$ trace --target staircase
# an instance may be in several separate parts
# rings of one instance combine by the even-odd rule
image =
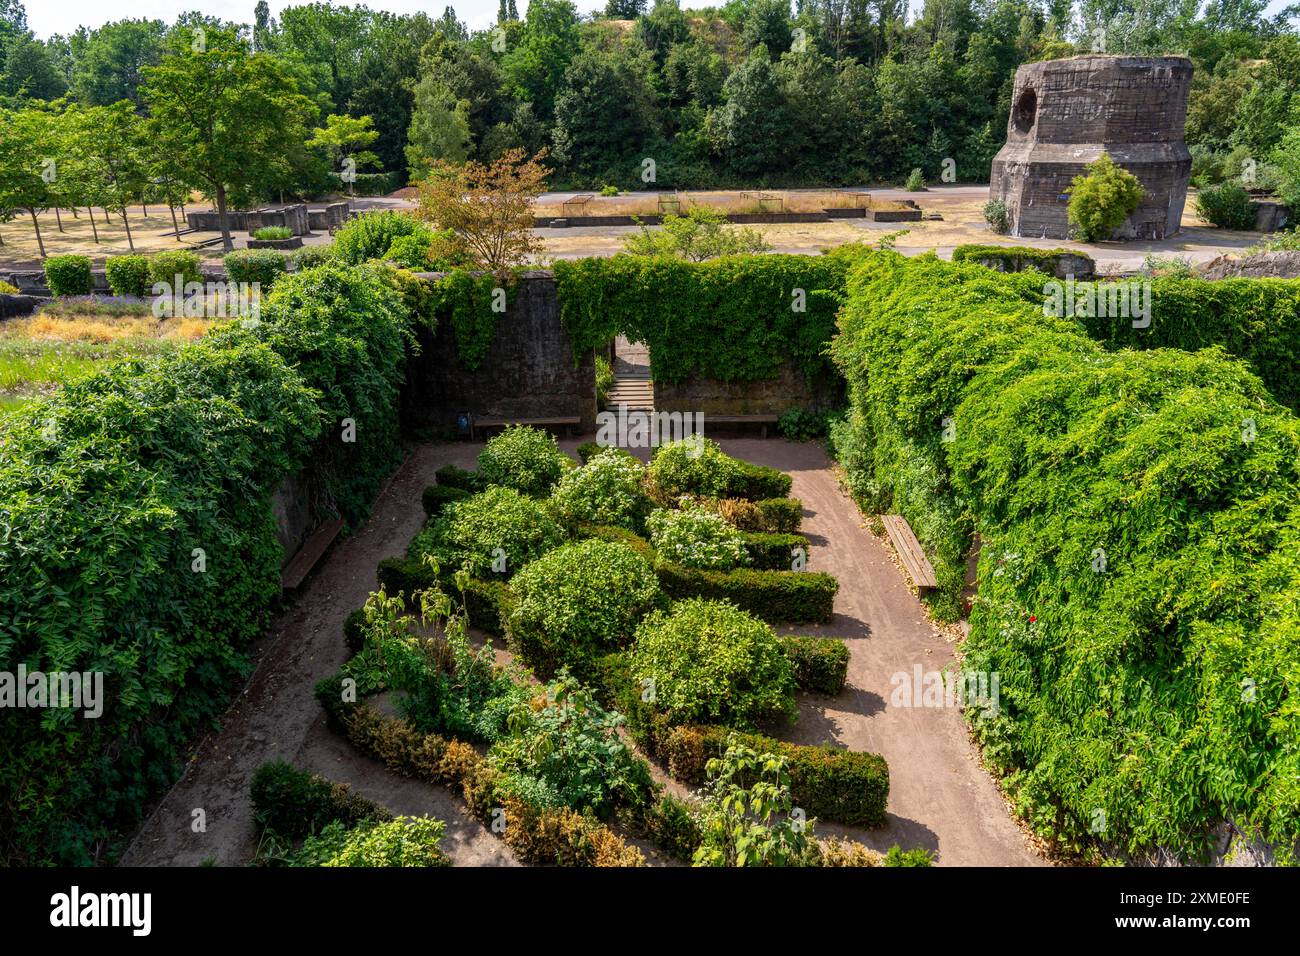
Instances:
[[[625,405],[629,412],[635,411],[654,412],[654,388],[650,373],[648,349],[642,343],[633,344],[621,337],[616,341],[614,368],[615,380],[606,397],[606,406],[608,410],[617,412],[619,405]]]

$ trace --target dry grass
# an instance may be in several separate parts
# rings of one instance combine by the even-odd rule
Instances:
[[[860,204],[859,195],[836,189],[806,190],[687,191],[677,192],[667,191],[656,196],[621,196],[607,197],[591,194],[592,198],[584,204],[541,203],[534,208],[538,216],[590,215],[613,216],[638,216],[655,215],[661,212],[660,198],[677,200],[677,212],[684,214],[693,207],[704,207],[720,213],[751,214],[762,212],[819,212],[827,208],[851,208]],[[672,212],[674,207],[666,204],[661,211]]]
[[[105,222],[102,210],[95,209],[95,225],[93,231],[86,209],[80,209],[76,217],[63,209],[57,218],[53,209],[38,216],[47,255],[80,254],[96,258],[127,254],[131,251],[120,215],[112,215]],[[211,238],[216,233],[195,233],[177,240],[172,234],[172,222],[166,206],[149,206],[149,216],[142,215],[141,207],[133,206],[127,214],[136,253],[149,253],[178,248],[191,248],[194,240]],[[0,236],[4,243],[0,248],[0,262],[36,261],[41,257],[30,215],[22,213],[9,222],[0,225]],[[183,229],[185,224],[178,208],[176,217]],[[58,218],[62,218],[63,232],[58,231]],[[100,242],[95,243],[94,230],[98,231]]]
[[[189,318],[159,320],[151,316],[98,316],[91,314],[74,317],[38,314],[29,318],[13,320],[0,328],[0,338],[17,338],[38,341],[83,342],[105,343],[119,340],[136,338],[169,341],[193,341],[203,336],[212,323],[207,319]]]

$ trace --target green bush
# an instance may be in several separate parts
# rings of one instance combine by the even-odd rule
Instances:
[[[796,681],[800,689],[833,696],[838,695],[845,685],[850,657],[848,646],[839,638],[805,637],[783,637],[786,651],[792,662]]]
[[[907,177],[904,188],[909,192],[924,191],[926,188],[926,183],[924,175],[920,168],[913,168]]]
[[[258,284],[262,293],[270,292],[275,283],[287,270],[287,261],[282,254],[272,249],[245,249],[233,251],[224,257],[223,262],[228,280],[232,282]]]
[[[256,229],[253,233],[253,239],[261,241],[274,241],[287,240],[291,238],[293,234],[290,228],[283,226],[267,226]]]
[[[149,294],[151,286],[150,279],[151,266],[148,257],[143,255],[108,256],[105,262],[106,279],[114,296],[143,298]]]
[[[100,719],[80,720],[64,709],[30,719],[31,711],[0,710],[0,796],[15,821],[0,847],[5,864],[90,863],[95,852],[111,860],[117,835],[134,824],[142,807],[176,778],[192,734],[208,729],[248,670],[248,643],[263,633],[280,593],[281,552],[271,500],[274,489],[312,460],[329,488],[351,487],[339,468],[372,466],[375,459],[334,456],[340,410],[395,416],[410,315],[385,275],[367,269],[331,277],[355,311],[332,307],[327,283],[273,291],[256,330],[232,323],[171,354],[109,362],[93,375],[65,385],[51,399],[7,417],[0,465],[0,526],[24,547],[0,548],[0,669],[86,670],[104,673],[108,699]],[[347,495],[335,495],[350,521],[365,508],[349,509]],[[365,495],[372,495],[382,474],[376,468]],[[375,448],[380,458],[397,450]]]
[[[486,486],[477,472],[463,469],[453,464],[448,464],[439,468],[435,473],[435,478],[439,486],[450,488],[456,488],[471,492],[476,492],[484,490]]]
[[[673,723],[707,720],[744,728],[764,719],[795,715],[793,668],[779,639],[767,624],[724,602],[690,599],[678,602],[668,611],[654,611],[638,626],[631,661],[632,676],[639,685],[652,689],[654,710]]]
[[[640,828],[650,840],[671,856],[681,861],[690,862],[702,839],[702,834],[696,810],[691,804],[670,794],[665,794],[644,812],[639,822]]]
[[[471,496],[472,492],[462,488],[445,485],[432,485],[425,488],[422,494],[422,502],[426,515],[430,517],[437,517],[447,505],[462,500]]]
[[[360,651],[364,644],[364,625],[366,620],[364,608],[357,608],[350,612],[344,620],[344,634],[345,646],[353,653]]]
[[[698,436],[665,444],[658,448],[649,466],[649,475],[661,491],[667,496],[694,495],[722,498],[738,498],[754,500],[785,497],[791,488],[791,478],[778,470],[742,461],[725,454],[714,440]]]
[[[648,765],[624,741],[617,731],[624,719],[616,713],[605,711],[575,679],[563,676],[546,687],[544,700],[529,699],[518,702],[509,719],[510,732],[492,745],[488,755],[489,765],[505,776],[500,786],[506,791],[523,796],[536,805],[555,808],[565,807],[608,819],[618,807],[636,808],[646,805],[653,791]]]
[[[331,241],[328,245],[305,246],[289,253],[288,260],[296,271],[302,271],[333,263],[336,257],[334,245]]]
[[[357,794],[346,784],[334,783],[316,774],[297,769],[281,760],[264,764],[255,772],[250,785],[255,820],[260,830],[269,829],[283,837],[294,839],[320,832],[327,824],[338,822],[350,827],[365,820],[386,821],[393,817],[387,810]]]
[[[503,576],[508,578],[547,552],[563,543],[566,536],[546,505],[511,488],[498,485],[478,494],[447,506],[441,516],[413,541],[410,557],[419,559],[423,554],[433,554],[448,566],[465,568],[475,577]],[[493,570],[503,565],[504,571]]]
[[[666,559],[693,569],[728,570],[751,562],[743,534],[735,529],[720,516],[706,510],[687,505],[681,509],[659,509],[651,513],[647,521],[653,548]]]
[[[889,770],[885,760],[878,755],[823,746],[796,745],[753,734],[741,734],[716,726],[679,726],[669,732],[656,751],[674,777],[689,784],[697,785],[705,782],[707,761],[722,756],[730,736],[759,752],[778,754],[786,759],[792,800],[808,817],[852,826],[879,827],[888,823]]]
[[[839,585],[834,577],[823,572],[795,571],[771,571],[742,568],[730,571],[700,571],[661,560],[655,566],[664,593],[675,599],[698,597],[727,601],[769,623],[829,623],[833,617],[833,604]]]
[[[645,469],[635,458],[617,449],[606,449],[588,458],[582,467],[564,471],[551,498],[558,514],[569,524],[581,522],[618,526],[636,531],[641,529],[651,504],[642,487]]]
[[[779,571],[802,570],[803,565],[796,567],[797,553],[801,552],[800,558],[805,564],[808,558],[810,547],[808,540],[801,535],[762,533],[742,533],[742,544],[748,556],[748,564],[756,569]]]
[[[328,824],[321,833],[307,838],[300,849],[289,857],[288,865],[298,867],[448,867],[452,863],[439,846],[446,827],[442,821],[429,817],[401,817],[390,821],[366,823],[349,828],[340,823]]]
[[[1218,349],[1106,352],[1073,322],[1047,316],[1005,277],[938,261],[879,255],[860,266],[833,353],[849,377],[854,460],[844,462],[850,482],[906,518],[932,553],[942,586],[958,594],[975,526],[980,533],[979,592],[965,646],[965,668],[1000,675],[1000,708],[972,712],[974,731],[1022,814],[1037,830],[1066,847],[1091,846],[1097,810],[1106,814],[1106,843],[1134,854],[1157,847],[1199,859],[1221,820],[1289,848],[1300,834],[1299,751],[1294,725],[1273,717],[1288,698],[1300,584],[1295,558],[1300,538],[1300,421],[1273,402],[1256,375]],[[1221,284],[1169,279],[1153,284],[1204,292],[1213,300]]]
[[[44,262],[44,270],[46,281],[52,295],[56,297],[89,295],[93,289],[93,281],[90,257],[70,254],[47,257]]]
[[[487,486],[496,485],[508,487],[532,496],[544,496],[549,494],[566,470],[572,466],[572,462],[559,448],[553,436],[542,430],[524,426],[510,426],[489,440],[478,457],[478,470],[481,481]]]
[[[1008,207],[1004,201],[997,199],[989,199],[982,208],[982,214],[991,231],[997,234],[1006,235],[1010,230],[1010,216]]]
[[[410,236],[426,237],[431,245],[433,238],[433,231],[408,213],[388,210],[368,212],[351,219],[335,233],[334,254],[342,263],[357,264],[375,259],[382,259],[398,238]]]
[[[763,499],[758,501],[731,498],[717,499],[704,498],[699,501],[699,505],[719,514],[737,529],[745,532],[792,534],[798,531],[802,521],[803,505],[798,499],[784,498]]]
[[[516,602],[506,624],[511,646],[541,677],[549,677],[564,664],[582,673],[596,656],[624,645],[645,613],[654,605],[659,595],[658,581],[650,564],[627,546],[593,539],[557,547],[523,569],[510,583]]]
[[[200,257],[195,253],[184,250],[173,250],[156,253],[150,258],[150,285],[165,284],[179,294],[187,284],[204,282],[200,267]],[[175,289],[178,274],[181,278],[180,289]]]
[[[1084,174],[1074,177],[1069,191],[1070,197],[1067,208],[1067,218],[1082,240],[1089,242],[1109,239],[1140,204],[1145,192],[1135,176],[1113,162],[1108,154],[1103,153],[1099,158],[1086,166]]]
[[[1226,182],[1221,184],[1204,188],[1198,192],[1196,203],[1197,214],[1203,219],[1220,228],[1236,230],[1249,230],[1255,227],[1255,213],[1249,193],[1243,186],[1235,182]]]
[[[780,416],[777,427],[782,436],[791,441],[804,442],[825,438],[827,427],[828,413],[800,408],[791,408]]]

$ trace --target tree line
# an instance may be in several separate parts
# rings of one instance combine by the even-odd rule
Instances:
[[[471,32],[450,6],[437,18],[318,3],[285,8],[276,19],[265,2],[257,3],[247,24],[187,13],[170,25],[158,20],[125,20],[40,41],[31,35],[20,0],[0,0],[0,103],[9,118],[35,111],[46,115],[16,123],[25,136],[71,137],[79,125],[95,140],[94,110],[110,110],[119,124],[137,123],[147,170],[86,160],[101,176],[92,190],[114,200],[130,190],[131,177],[198,188],[220,206],[288,195],[318,195],[337,187],[341,168],[382,170],[417,179],[438,162],[489,161],[512,149],[548,152],[556,186],[675,188],[816,185],[900,181],[916,168],[933,181],[948,167],[962,180],[986,180],[991,159],[1003,141],[1014,71],[1021,63],[1091,51],[1187,54],[1197,67],[1187,129],[1199,177],[1278,176],[1286,167],[1280,144],[1300,141],[1300,41],[1294,29],[1298,7],[1268,18],[1260,0],[929,0],[910,20],[904,0],[732,0],[721,7],[683,10],[674,0],[610,0],[603,12],[581,17],[570,0],[530,0],[521,14],[513,0],[501,0],[497,25]],[[196,107],[218,132],[191,130]],[[193,48],[195,30],[209,37],[204,53]],[[222,139],[222,120],[244,125]]]

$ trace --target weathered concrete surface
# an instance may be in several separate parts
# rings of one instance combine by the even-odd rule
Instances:
[[[781,414],[793,408],[825,408],[835,404],[842,396],[843,382],[828,374],[810,379],[790,362],[783,362],[773,378],[750,382],[728,382],[695,376],[678,383],[654,382],[655,408],[660,411],[703,412],[706,418],[710,415]]]
[[[1258,253],[1241,257],[1225,256],[1218,257],[1198,270],[1203,278],[1210,279],[1237,278],[1300,278],[1300,251],[1279,251]]]
[[[1147,193],[1141,204],[1116,233],[1114,238],[1157,240],[1174,235],[1180,227],[1192,162],[1183,137],[1193,65],[1184,57],[1087,56],[1025,64],[1016,73],[1006,142],[992,163],[990,197],[1007,203],[1013,237],[1068,238],[1067,203],[1071,180],[1104,153],[1138,178]]]

